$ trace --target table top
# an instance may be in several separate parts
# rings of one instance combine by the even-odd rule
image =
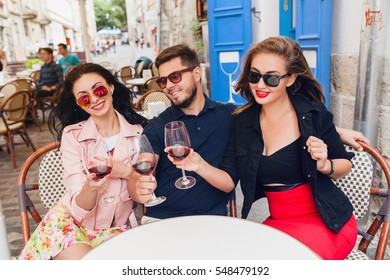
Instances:
[[[183,260],[202,260],[206,259],[225,260],[246,259],[291,260],[296,259],[301,260],[314,259],[319,260],[319,256],[301,242],[278,230],[262,224],[247,220],[222,216],[188,216],[183,217],[167,219],[137,227],[114,237],[95,248],[85,255],[83,259],[90,260],[106,259],[115,260],[131,259],[138,260],[142,259],[149,260],[157,259],[172,260],[178,259]]]
[[[145,83],[145,79],[141,78],[136,78],[138,79],[131,79],[126,81],[127,84],[139,86],[139,85],[143,85]]]

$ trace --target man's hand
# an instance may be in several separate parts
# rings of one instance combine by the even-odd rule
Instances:
[[[336,127],[337,131],[338,132],[343,143],[352,147],[358,151],[363,151],[363,147],[356,141],[358,140],[366,143],[369,144],[369,141],[361,132],[344,128],[340,128]]]

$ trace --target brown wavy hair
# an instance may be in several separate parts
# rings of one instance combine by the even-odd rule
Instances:
[[[278,36],[276,37],[271,37],[256,44],[245,54],[242,72],[238,81],[235,87],[235,91],[239,93],[239,95],[246,99],[249,102],[236,110],[235,113],[238,114],[251,106],[255,101],[253,94],[250,88],[248,76],[253,58],[257,55],[261,53],[278,55],[285,60],[287,72],[291,74],[295,74],[297,77],[295,81],[291,86],[287,88],[288,93],[292,94],[299,93],[305,96],[312,101],[320,101],[325,102],[325,98],[322,87],[316,80],[311,71],[299,45],[295,41],[290,38],[282,36]]]

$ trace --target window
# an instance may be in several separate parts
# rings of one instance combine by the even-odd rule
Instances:
[[[196,4],[197,6],[197,16],[199,21],[207,21],[207,0],[197,0]]]

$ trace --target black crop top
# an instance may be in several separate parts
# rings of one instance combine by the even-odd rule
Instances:
[[[257,185],[274,184],[289,185],[299,183],[304,183],[307,181],[302,171],[302,162],[300,154],[300,148],[299,143],[300,137],[293,142],[277,151],[270,156],[266,156],[262,155],[261,163],[257,175]]]

